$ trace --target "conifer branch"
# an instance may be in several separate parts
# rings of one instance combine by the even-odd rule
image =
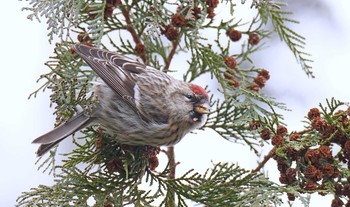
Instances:
[[[56,123],[60,124],[67,120],[79,109],[89,113],[97,102],[91,92],[91,82],[97,77],[69,47],[77,41],[83,44],[98,46],[124,54],[139,56],[144,63],[167,72],[171,73],[171,63],[179,52],[186,52],[187,69],[184,73],[184,80],[191,82],[205,75],[210,76],[219,88],[210,98],[211,112],[204,127],[213,129],[225,139],[243,144],[259,155],[262,146],[271,144],[273,148],[253,170],[247,171],[233,164],[236,160],[230,162],[213,164],[203,174],[190,169],[180,176],[175,173],[177,164],[172,146],[165,151],[169,161],[164,169],[159,169],[158,147],[142,146],[129,146],[118,143],[118,137],[109,134],[97,125],[83,129],[83,135],[72,140],[77,148],[63,155],[62,165],[57,165],[55,151],[48,155],[48,159],[39,160],[38,164],[41,169],[53,172],[56,182],[51,186],[40,185],[19,195],[17,206],[68,206],[72,205],[117,206],[133,205],[138,206],[189,206],[188,200],[208,206],[264,206],[281,205],[281,195],[286,192],[289,200],[308,192],[333,193],[336,199],[346,199],[345,193],[348,187],[347,178],[350,172],[342,163],[349,164],[350,143],[349,138],[349,110],[338,110],[346,104],[335,99],[327,100],[326,105],[320,105],[320,110],[313,109],[308,113],[305,129],[290,134],[284,125],[281,111],[288,110],[285,105],[272,98],[265,95],[263,89],[270,77],[268,70],[255,64],[253,54],[263,49],[271,33],[276,32],[288,46],[307,74],[313,78],[308,54],[304,52],[305,38],[290,28],[285,23],[298,23],[287,16],[292,14],[281,9],[282,5],[273,1],[253,0],[251,9],[256,9],[257,14],[250,22],[248,29],[241,30],[244,20],[234,17],[236,6],[232,1],[225,2],[213,1],[179,1],[175,3],[167,1],[156,2],[144,1],[112,1],[108,0],[92,1],[43,1],[29,0],[32,7],[23,9],[32,13],[28,17],[40,19],[40,15],[48,19],[49,41],[57,34],[61,38],[52,55],[45,65],[49,68],[49,72],[40,76],[41,86],[29,96],[34,98],[39,91],[50,89],[52,93],[50,98],[55,107]],[[276,160],[280,175],[280,184],[274,183],[257,172],[272,158]],[[217,6],[224,3],[231,16],[221,21],[214,21]],[[209,31],[216,34],[214,40],[203,36]],[[274,29],[263,29],[269,20]],[[333,154],[334,146],[339,146],[339,150]],[[241,51],[233,50],[240,46]]]

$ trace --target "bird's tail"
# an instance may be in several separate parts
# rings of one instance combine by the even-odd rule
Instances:
[[[83,128],[89,124],[91,122],[92,118],[84,114],[84,112],[81,112],[65,123],[59,126],[47,133],[35,139],[32,143],[37,144],[41,144],[36,153],[38,155],[36,156],[41,156],[51,149],[54,146],[65,138],[77,131]]]

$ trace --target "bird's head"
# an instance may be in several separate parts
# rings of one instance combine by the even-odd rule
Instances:
[[[210,112],[209,99],[209,97],[206,91],[201,87],[197,85],[193,84],[189,84],[189,90],[184,94],[186,101],[190,106],[191,110],[189,111],[189,115],[192,122],[197,123],[202,123],[206,120],[207,116]]]
[[[174,91],[170,93],[171,98],[169,99],[174,100],[170,103],[172,104],[171,111],[172,117],[175,117],[175,120],[185,123],[190,124],[190,128],[196,128],[201,126],[205,121],[210,111],[209,101],[209,97],[207,93],[204,88],[195,84],[191,83],[186,83],[179,80],[179,84],[177,84]]]

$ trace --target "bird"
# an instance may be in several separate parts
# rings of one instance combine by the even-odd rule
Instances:
[[[104,129],[109,134],[115,137],[119,143],[128,145],[141,146],[145,145],[152,146],[171,146],[176,144],[188,133],[195,129],[203,126],[210,112],[209,96],[205,89],[198,85],[180,80],[174,78],[168,74],[120,54],[90,46],[82,44],[76,44],[71,47],[71,51],[76,54],[87,63],[96,74],[97,78],[92,89],[97,100],[97,103],[90,113],[84,112],[78,113],[66,122],[33,140],[32,143],[40,145],[36,153],[40,157],[65,138],[86,127],[92,125],[98,125]]]

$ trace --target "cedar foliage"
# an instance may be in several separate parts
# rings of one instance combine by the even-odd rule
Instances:
[[[186,68],[182,71],[184,80],[190,82],[204,76],[212,79],[219,86],[210,99],[212,111],[203,128],[210,128],[227,140],[245,144],[257,155],[263,145],[272,145],[272,149],[255,169],[250,171],[229,163],[217,163],[202,173],[189,169],[187,173],[174,177],[176,164],[169,153],[169,164],[163,169],[157,169],[159,148],[146,146],[133,147],[119,144],[116,139],[97,126],[92,126],[83,130],[83,136],[73,140],[78,148],[63,156],[62,164],[56,165],[57,156],[54,149],[47,157],[38,160],[40,170],[52,172],[56,183],[52,186],[41,185],[21,194],[17,200],[17,206],[190,206],[189,201],[206,206],[277,206],[282,204],[282,195],[286,193],[291,202],[298,196],[307,207],[309,201],[301,195],[305,193],[335,194],[332,206],[346,201],[350,187],[348,166],[350,150],[349,131],[349,110],[338,110],[347,106],[336,99],[327,100],[327,105],[310,110],[304,130],[289,133],[283,122],[283,116],[275,111],[287,110],[285,105],[264,94],[261,90],[270,78],[268,70],[255,65],[251,55],[261,50],[268,41],[271,34],[276,33],[289,48],[307,75],[313,78],[310,56],[304,51],[305,39],[299,34],[288,27],[287,23],[298,23],[282,3],[266,0],[255,0],[247,2],[208,0],[204,1],[128,0],[64,0],[28,0],[31,7],[23,8],[31,19],[46,20],[50,44],[58,37],[53,54],[45,64],[51,71],[40,76],[41,86],[29,96],[34,96],[48,88],[51,92],[51,102],[55,107],[56,123],[60,124],[71,118],[78,109],[89,112],[96,102],[91,92],[91,83],[97,76],[69,48],[77,42],[103,48],[133,57],[144,63],[169,73],[173,72],[171,66],[174,56],[186,54]],[[281,175],[279,183],[275,183],[259,172],[270,158],[275,159]],[[253,17],[248,21],[236,15],[235,11],[240,6],[250,7]],[[226,15],[215,14],[218,9]],[[239,52],[233,52],[236,47],[242,48]],[[205,36],[210,31],[215,37]]]

